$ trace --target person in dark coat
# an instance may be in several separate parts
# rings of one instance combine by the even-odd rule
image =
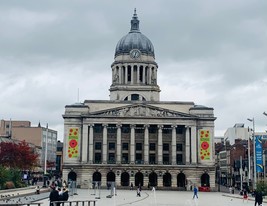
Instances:
[[[69,197],[68,190],[65,188],[63,188],[63,193],[59,196],[59,200],[62,201],[67,201]]]
[[[260,191],[255,191],[255,206],[256,206],[258,202],[258,206],[262,205],[263,199],[262,192]]]
[[[50,193],[49,198],[50,202],[50,206],[54,206],[52,202],[55,201],[59,201],[59,194],[58,189],[57,191],[55,187],[53,187]],[[60,203],[58,203],[57,206],[60,206]]]

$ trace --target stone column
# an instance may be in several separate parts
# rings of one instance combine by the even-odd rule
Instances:
[[[116,150],[117,148],[116,156],[116,160],[117,164],[120,164],[121,162],[121,126],[123,126],[119,124],[115,126],[117,126],[117,141],[116,143],[117,145]]]
[[[148,129],[149,125],[144,125],[145,128],[144,133],[144,164],[149,164],[149,133]]]
[[[94,124],[90,124],[89,127],[89,163],[92,164],[93,164],[93,154],[94,150],[93,143],[93,128]]]
[[[185,144],[185,149],[186,161],[186,165],[189,165],[190,163],[190,158],[191,160],[190,155],[191,155],[190,152],[190,127],[188,126],[186,126],[186,132],[185,141],[186,139]]]
[[[103,146],[102,159],[102,163],[106,164],[107,162],[107,125],[105,124],[103,124]]]
[[[152,75],[151,77],[152,72],[152,68],[153,67],[149,66],[148,78],[148,82],[149,86],[151,83],[151,79]]]
[[[120,65],[118,69],[119,77],[119,84],[122,84],[122,66]]]
[[[159,165],[162,164],[162,158],[163,154],[162,145],[162,133],[163,125],[158,125],[158,163]]]
[[[82,140],[82,162],[87,163],[88,159],[88,125],[83,125]]]
[[[133,165],[135,162],[135,125],[131,125],[131,132],[130,147],[130,161]]]
[[[146,74],[145,76],[146,73],[146,66],[143,66],[143,81],[142,79],[143,83],[144,85],[145,83]]]
[[[140,65],[137,65],[137,84],[141,83],[140,82],[140,77],[139,79],[140,75]]]
[[[191,156],[192,164],[196,164],[197,162],[197,137],[196,130],[196,126],[192,126],[191,129]]]
[[[176,165],[177,164],[176,157],[177,150],[176,149],[177,142],[176,141],[176,127],[177,127],[176,125],[172,125],[172,143],[171,141],[172,149],[172,154],[171,152],[172,156],[172,165]]]
[[[128,65],[126,65],[125,68],[125,84],[129,83],[128,82]]]
[[[135,66],[131,65],[131,86],[134,82],[134,67]]]

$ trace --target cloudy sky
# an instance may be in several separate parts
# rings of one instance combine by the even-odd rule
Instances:
[[[116,45],[120,38],[129,32],[131,19],[135,7],[139,18],[141,32],[151,40],[155,49],[156,60],[159,66],[158,73],[158,83],[161,89],[161,100],[168,101],[192,101],[199,105],[203,105],[214,108],[214,112],[217,119],[215,123],[215,136],[222,136],[228,127],[233,127],[235,123],[245,123],[245,127],[253,125],[246,118],[255,118],[256,131],[267,131],[267,117],[262,114],[267,111],[267,0],[223,0],[219,1],[209,0],[198,1],[188,0],[113,0],[74,0],[54,0],[38,1],[34,0],[20,1],[9,0],[0,2],[0,100],[0,119],[25,120],[31,121],[33,126],[37,126],[40,120],[42,127],[48,123],[50,128],[58,131],[58,138],[63,140],[63,116],[65,105],[86,100],[108,100],[111,81],[111,70],[110,66],[114,59],[114,53]]]

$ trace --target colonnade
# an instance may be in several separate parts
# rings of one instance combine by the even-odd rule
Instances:
[[[137,84],[145,84],[149,85],[153,84],[157,84],[157,69],[155,65],[141,64],[124,64],[117,66],[112,67],[112,80],[113,84],[128,84],[132,85]]]
[[[83,125],[82,132],[81,145],[82,149],[81,154],[81,161],[85,163],[93,163],[94,155],[94,134],[93,130],[94,124],[90,124],[88,125]],[[196,126],[186,126],[185,129],[185,164],[197,164],[197,135]],[[163,125],[158,125],[157,148],[157,164],[163,164],[163,137],[162,133]],[[121,129],[122,125],[116,125],[117,129],[116,136],[116,163],[121,163],[122,151],[122,133]],[[102,155],[102,162],[107,164],[108,143],[108,139],[107,124],[103,124]],[[135,152],[136,154],[135,145],[135,129],[136,129],[135,125],[130,125],[130,163],[135,164]],[[144,125],[144,164],[149,164],[149,131],[148,129],[149,125]],[[176,143],[176,126],[172,125],[171,150],[171,165],[177,165],[176,158]]]

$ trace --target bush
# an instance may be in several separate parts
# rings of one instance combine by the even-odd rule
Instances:
[[[258,192],[262,192],[262,193],[264,196],[267,195],[267,182],[262,181],[258,181],[256,187],[256,191]]]
[[[14,183],[11,181],[7,181],[5,184],[5,189],[14,189],[15,187]]]
[[[1,176],[0,181],[0,189],[5,188],[5,184],[9,179],[9,171],[4,167],[0,165],[0,178]]]

